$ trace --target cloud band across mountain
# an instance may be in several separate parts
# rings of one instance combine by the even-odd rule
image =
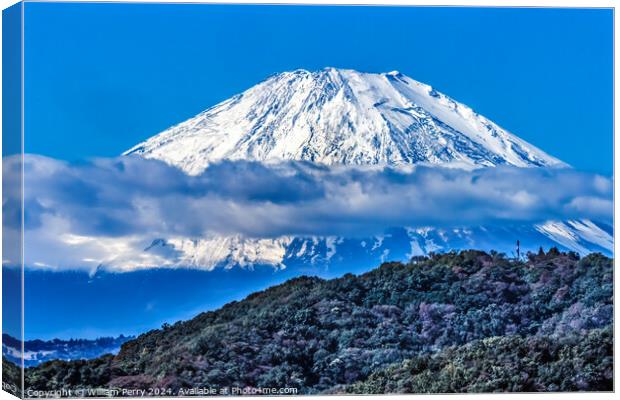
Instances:
[[[212,164],[201,175],[191,176],[160,161],[129,157],[95,160],[85,163],[74,164],[29,154],[23,162],[27,178],[25,183],[26,229],[27,264],[58,268],[98,263],[106,258],[105,251],[127,255],[126,263],[144,267],[164,262],[142,251],[155,238],[177,237],[194,238],[238,235],[257,239],[290,236],[365,236],[379,234],[393,226],[468,226],[585,218],[609,222],[613,214],[612,183],[610,178],[564,169],[498,167],[468,171],[457,169],[418,166],[405,168],[324,166],[297,162],[273,164],[240,161]],[[18,159],[4,159],[4,169],[9,172],[19,165]],[[99,251],[92,251],[95,242]],[[4,205],[6,213],[10,203]]]

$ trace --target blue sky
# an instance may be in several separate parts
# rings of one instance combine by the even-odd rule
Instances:
[[[277,273],[270,268],[262,268],[256,271],[219,269],[211,272],[184,269],[178,270],[148,270],[125,274],[102,274],[92,277],[80,272],[53,272],[31,271],[26,272],[25,295],[25,339],[82,338],[95,338],[103,336],[138,335],[154,328],[159,328],[163,322],[173,323],[181,319],[189,319],[206,310],[217,308],[232,300],[241,300],[252,292],[266,288],[290,278],[291,274]],[[20,331],[8,329],[8,333],[15,335]]]
[[[581,170],[611,175],[613,166],[612,11],[600,9],[535,9],[255,6],[26,3],[26,151],[69,160],[99,156],[115,156],[139,142],[259,82],[272,73],[298,68],[317,69],[330,66],[376,72],[397,70],[428,84],[468,105],[519,136]]]

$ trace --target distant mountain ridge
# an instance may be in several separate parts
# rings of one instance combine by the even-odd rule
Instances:
[[[87,339],[77,339],[65,340],[57,339],[45,341],[46,340],[28,340],[24,341],[24,364],[26,367],[35,366],[50,360],[71,360],[90,359],[98,357],[104,354],[116,354],[120,349],[121,345],[135,337],[131,336],[127,336],[121,335],[117,337],[104,337],[91,340]],[[21,365],[21,349],[22,345],[21,341],[7,334],[2,334],[2,349],[3,357],[16,364]]]
[[[327,68],[314,72],[298,70],[276,74],[246,91],[216,105],[188,120],[170,128],[123,153],[158,159],[176,166],[191,174],[198,174],[211,163],[225,159],[262,161],[303,160],[327,164],[365,165],[374,164],[413,164],[456,165],[464,167],[510,165],[523,167],[536,166],[562,166],[566,164],[508,132],[463,104],[399,72],[375,74],[343,69]]]

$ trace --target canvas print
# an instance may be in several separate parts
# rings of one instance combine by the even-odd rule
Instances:
[[[21,2],[3,11],[3,289],[2,389],[22,398],[349,394],[613,391],[613,10],[604,8],[546,8]]]

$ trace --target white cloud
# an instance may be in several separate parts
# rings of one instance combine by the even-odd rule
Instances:
[[[525,222],[537,223],[548,220],[590,219],[611,222],[613,209],[612,184],[610,178],[564,169],[552,169],[501,167],[470,171],[427,167],[399,169],[376,167],[331,167],[293,162],[271,165],[248,162],[225,162],[211,166],[199,176],[190,176],[161,162],[130,157],[94,160],[86,163],[74,164],[29,154],[25,159],[26,249],[27,263],[59,268],[96,268],[102,261],[129,269],[169,265],[178,254],[174,253],[143,252],[155,238],[164,238],[191,242],[197,238],[240,237],[257,239],[297,236],[345,236],[370,237],[396,226],[437,226],[448,227]],[[14,204],[16,193],[10,193],[4,206],[7,213]],[[12,171],[18,160],[4,159],[4,171]]]

